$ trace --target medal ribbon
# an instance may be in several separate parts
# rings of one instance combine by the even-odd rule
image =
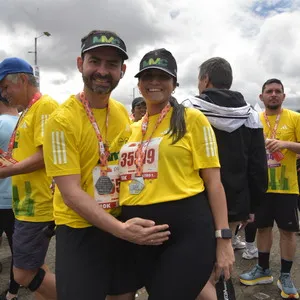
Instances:
[[[264,118],[267,125],[269,129],[271,134],[270,138],[273,139],[277,138],[276,137],[276,134],[278,127],[282,111],[282,109],[278,115],[277,115],[274,126],[275,127],[271,128],[271,125],[269,120],[266,114],[266,112],[264,112]],[[266,137],[267,139],[267,136]]]
[[[143,119],[141,128],[142,132],[142,139],[140,143],[138,145],[137,149],[135,153],[136,177],[140,177],[142,176],[144,161],[146,151],[152,137],[155,131],[159,125],[163,120],[169,111],[170,111],[171,107],[170,103],[168,103],[163,109],[160,114],[159,118],[157,120],[153,130],[150,136],[147,141],[143,144],[143,141],[146,134],[148,128],[149,118],[148,111],[145,115]]]
[[[107,176],[108,166],[108,158],[110,154],[102,136],[100,130],[93,113],[88,101],[85,96],[83,91],[80,94],[80,100],[82,103],[86,112],[88,118],[93,127],[97,137],[98,141],[99,148],[100,166],[100,176]],[[109,105],[107,108],[106,121],[105,126],[106,124],[106,134],[107,132],[108,127],[109,111]]]
[[[19,125],[24,118],[29,109],[41,98],[42,94],[40,92],[36,92],[38,93],[35,93],[32,99],[29,103],[27,107],[23,112],[19,118],[19,119],[12,134],[9,142],[8,149],[7,153],[9,157],[12,157],[12,153],[14,146],[16,135],[17,130]]]

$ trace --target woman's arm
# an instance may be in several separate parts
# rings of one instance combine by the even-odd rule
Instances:
[[[216,230],[222,229],[229,228],[226,198],[223,186],[221,182],[220,173],[220,168],[209,168],[200,170],[200,175],[204,182],[208,197],[209,202],[214,220]],[[217,281],[222,271],[226,279],[230,279],[230,274],[232,271],[233,264],[235,260],[232,246],[231,239],[227,239],[217,238],[217,258],[215,273]]]

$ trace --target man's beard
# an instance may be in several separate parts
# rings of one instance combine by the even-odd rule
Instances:
[[[273,105],[266,105],[266,107],[270,110],[276,110],[281,107],[281,104],[275,104]]]
[[[83,81],[86,87],[88,88],[95,93],[102,95],[110,94],[116,87],[118,85],[119,81],[114,81],[111,75],[107,75],[103,76],[98,73],[96,73],[88,77],[82,74]],[[94,82],[92,81],[98,78],[101,79],[105,79],[109,81],[109,86],[103,86],[92,83]]]

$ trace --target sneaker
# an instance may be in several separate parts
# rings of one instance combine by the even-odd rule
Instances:
[[[3,292],[0,296],[0,300],[7,300],[6,296],[8,292],[8,288],[7,290]],[[18,297],[16,296],[11,299],[12,300],[18,300]]]
[[[277,285],[280,290],[281,290],[281,297],[285,299],[291,298],[295,299],[299,299],[299,295],[293,283],[291,278],[290,273],[281,273],[281,274],[277,282]]]
[[[243,251],[242,258],[248,260],[254,259],[258,258],[258,250],[256,247],[250,248],[249,248],[245,247],[247,248]]]
[[[240,282],[245,285],[250,286],[258,284],[265,284],[272,283],[273,281],[273,277],[272,277],[270,269],[263,270],[259,265],[256,265],[252,270],[246,273],[240,275]]]
[[[235,235],[232,239],[232,246],[235,251],[237,249],[238,250],[246,248],[246,243],[242,241],[241,242],[240,236]]]

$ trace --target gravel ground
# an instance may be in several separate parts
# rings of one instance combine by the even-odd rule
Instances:
[[[281,299],[276,283],[280,268],[280,260],[278,240],[278,231],[276,228],[275,231],[274,243],[271,255],[271,267],[273,271],[274,280],[273,284],[248,287],[242,286],[238,281],[238,274],[248,270],[256,263],[255,260],[249,261],[241,259],[242,251],[236,251],[236,258],[235,271],[233,276],[233,280],[235,284],[235,288],[237,300],[247,300],[256,299],[260,300],[265,299],[274,300]],[[6,238],[4,238],[2,246],[0,248],[0,262],[2,263],[3,267],[2,273],[0,273],[0,292],[6,289],[8,284],[9,274],[10,257],[9,250]],[[299,290],[300,286],[300,236],[297,234],[297,243],[298,241],[296,257],[293,266],[292,273],[294,283]],[[53,238],[51,242],[47,257],[47,263],[52,270],[54,270],[55,252],[55,239]],[[25,288],[21,288],[19,294],[19,300],[33,300],[33,298]],[[147,300],[147,294],[143,289],[138,292],[139,296],[136,298],[139,300]],[[163,300],[173,300],[171,299],[160,299]]]

